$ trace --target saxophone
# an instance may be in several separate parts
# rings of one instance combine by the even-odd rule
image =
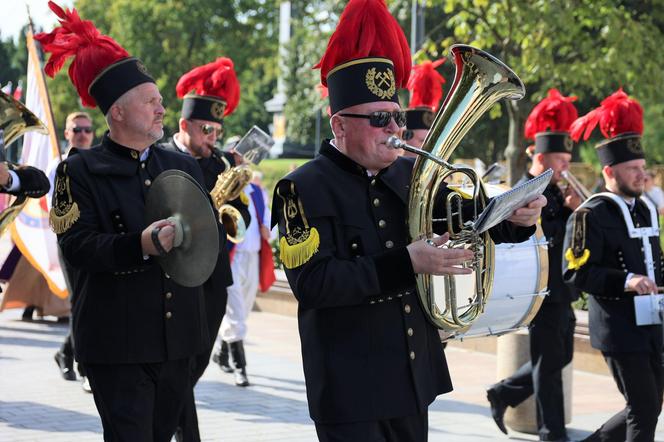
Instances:
[[[229,169],[221,173],[218,177],[214,187],[210,193],[214,206],[218,213],[219,220],[224,226],[229,240],[236,244],[240,242],[244,239],[247,227],[241,215],[240,211],[228,202],[244,196],[243,190],[251,180],[253,173],[251,168],[247,165],[240,165]]]

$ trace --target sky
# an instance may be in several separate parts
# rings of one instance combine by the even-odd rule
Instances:
[[[12,39],[17,40],[22,27],[28,22],[26,5],[29,7],[32,18],[36,28],[40,27],[45,31],[50,31],[57,22],[57,18],[48,7],[48,0],[2,0],[2,5],[0,8],[2,12],[2,18],[0,21],[0,39],[5,40],[11,37]],[[71,7],[74,0],[55,0],[61,7]]]

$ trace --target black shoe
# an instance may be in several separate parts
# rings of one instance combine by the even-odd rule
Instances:
[[[33,319],[33,315],[35,308],[35,306],[29,306],[24,309],[22,316],[22,320],[25,321],[32,321]]]
[[[246,370],[245,368],[243,368],[235,370],[235,382],[236,386],[245,387],[249,386],[250,384],[247,377]]]
[[[231,373],[235,370],[230,366],[229,357],[229,345],[226,341],[222,341],[221,348],[218,353],[214,353],[212,358],[214,362],[220,366],[221,370],[227,373]]]
[[[491,389],[487,389],[487,398],[490,404],[492,416],[496,424],[500,430],[503,434],[508,434],[507,430],[504,424],[504,415],[508,405],[504,403],[495,390]]]
[[[76,374],[73,368],[73,364],[74,362],[72,357],[69,357],[60,351],[58,351],[54,356],[55,361],[60,371],[62,376],[65,380],[74,381],[76,380]]]

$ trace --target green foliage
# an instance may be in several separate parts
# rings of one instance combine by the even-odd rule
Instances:
[[[295,168],[296,168],[309,161],[305,159],[266,159],[261,162],[258,168],[263,174],[262,185],[267,191],[271,197],[275,184],[282,178]]]

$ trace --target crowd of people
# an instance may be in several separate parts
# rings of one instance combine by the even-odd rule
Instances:
[[[276,226],[286,277],[298,304],[298,321],[309,411],[320,441],[426,441],[428,436],[428,408],[437,396],[453,389],[440,336],[416,293],[416,275],[469,275],[474,251],[446,246],[451,234],[446,223],[434,223],[434,236],[412,238],[407,229],[409,192],[415,161],[387,141],[394,135],[420,147],[433,124],[445,81],[435,70],[444,60],[413,65],[404,33],[382,0],[350,0],[317,67],[329,97],[332,139],[323,141],[317,157],[280,179],[269,199],[257,172],[237,193],[221,201],[214,196],[219,181],[248,161],[229,143],[221,150],[225,120],[240,103],[240,88],[232,60],[222,57],[182,74],[175,91],[182,102],[178,131],[164,140],[162,96],[148,67],[74,11],[49,3],[61,26],[35,37],[49,58],[44,71],[53,77],[70,58],[69,76],[84,105],[102,110],[108,130],[93,148],[94,125],[87,112],[69,114],[64,133],[68,148],[54,173],[24,166],[0,165],[2,192],[40,198],[52,188],[51,226],[56,233],[71,304],[70,332],[54,359],[66,380],[83,379],[83,389],[93,394],[106,440],[200,441],[194,387],[212,360],[241,387],[250,386],[245,349],[246,321],[258,289],[267,290],[274,279],[270,244],[271,230]],[[571,304],[582,290],[589,295],[591,344],[602,353],[627,406],[585,440],[592,441],[652,441],[662,402],[662,325],[637,323],[634,306],[638,296],[657,293],[663,282],[664,259],[658,237],[658,217],[664,199],[645,168],[641,105],[620,90],[605,99],[599,108],[579,118],[572,98],[554,89],[529,114],[524,137],[533,140],[532,162],[522,182],[552,170],[553,175],[543,194],[524,203],[488,232],[493,242],[520,243],[533,235],[539,223],[548,243],[548,293],[530,326],[530,360],[512,375],[487,389],[488,406],[499,429],[505,433],[504,412],[534,395],[539,440],[566,441],[562,369],[572,360],[575,318]],[[157,176],[168,170],[181,170],[207,199],[214,214],[227,204],[240,214],[235,221],[247,229],[217,221],[218,243],[215,266],[202,285],[182,284],[161,265],[162,259],[180,245],[177,221],[168,217],[146,223],[147,198]],[[596,146],[606,190],[585,200],[570,187],[562,190],[559,185],[568,170],[575,140],[588,137],[598,123],[606,140]],[[454,190],[442,184],[430,198],[442,204]],[[411,90],[411,106],[402,111],[398,89]]]

